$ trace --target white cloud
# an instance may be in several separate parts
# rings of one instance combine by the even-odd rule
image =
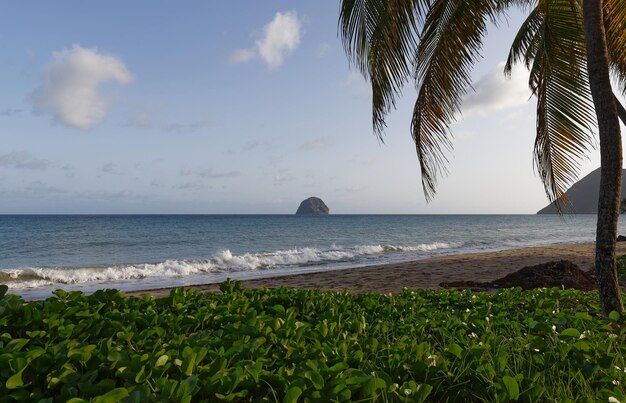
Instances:
[[[67,190],[61,188],[48,185],[40,181],[34,181],[29,185],[25,186],[24,189],[27,192],[42,194],[47,195],[51,193],[67,193]]]
[[[232,52],[229,58],[231,63],[245,63],[259,56],[271,69],[276,68],[282,64],[286,55],[292,52],[296,49],[300,42],[302,23],[295,12],[277,12],[272,20],[264,26],[262,37],[256,41],[254,49],[239,49]]]
[[[164,131],[169,133],[188,132],[194,132],[200,129],[206,128],[212,125],[208,120],[202,120],[198,121],[181,123],[172,122],[174,123],[164,123],[157,126]]]
[[[299,146],[297,150],[304,151],[311,151],[322,150],[330,148],[334,143],[333,139],[326,137],[320,137],[304,143]]]
[[[341,188],[337,188],[334,190],[341,192],[353,193],[362,192],[368,189],[368,187],[364,185],[360,185],[358,186],[348,186]]]
[[[228,178],[240,176],[240,172],[236,171],[220,172],[215,172],[214,173],[212,169],[207,169],[203,170],[200,170],[196,171],[196,175],[203,178],[217,179],[222,178]]]
[[[197,191],[207,189],[211,189],[211,187],[199,182],[188,182],[175,186],[174,185],[172,189]]]
[[[154,129],[170,133],[194,132],[201,129],[211,126],[211,121],[203,120],[188,122],[157,122],[153,120],[151,113],[145,112],[140,112],[128,118],[126,125],[127,127],[131,127],[139,129]]]
[[[301,22],[295,12],[289,12],[283,13],[277,12],[273,20],[264,27],[264,36],[261,40],[257,41],[257,45],[260,56],[271,68],[276,68],[282,64],[285,55],[293,51],[298,46],[300,39]]]
[[[351,91],[353,96],[357,98],[367,98],[371,97],[371,89],[370,85],[360,72],[350,71],[344,80],[343,85]]]
[[[256,54],[254,50],[246,49],[240,49],[233,51],[230,55],[230,62],[236,64],[241,63],[245,63],[251,60],[256,57]]]
[[[45,67],[42,84],[33,94],[32,98],[34,105],[35,112],[42,113],[52,113],[56,120],[66,125],[85,130],[99,124],[105,117],[111,101],[98,91],[100,84],[111,81],[126,85],[131,82],[133,77],[122,61],[115,56],[99,53],[97,49],[84,48],[74,44],[72,48],[53,53],[52,61]]]
[[[273,142],[268,140],[260,139],[254,139],[248,141],[243,145],[242,150],[245,151],[259,150],[258,149],[265,151],[270,151],[274,146]]]
[[[475,91],[470,90],[463,99],[461,110],[463,117],[467,117],[478,114],[484,115],[490,112],[502,110],[523,105],[527,103],[531,95],[531,92],[528,86],[528,80],[529,74],[527,70],[523,65],[519,64],[513,67],[510,79],[506,77],[503,72],[504,68],[504,62],[501,62],[492,70],[477,81],[473,86]]]
[[[114,175],[122,175],[123,173],[115,163],[110,162],[110,163],[105,164],[102,168],[102,172]]]
[[[327,43],[322,43],[324,44],[319,45],[315,52],[316,56],[316,57],[321,58],[325,57],[330,51],[332,48],[332,46],[331,45]]]
[[[147,112],[139,112],[130,117],[127,122],[126,126],[130,127],[146,129],[150,129],[154,127],[151,114]]]
[[[180,176],[197,176],[202,178],[215,179],[228,178],[240,176],[241,173],[237,171],[219,172],[214,172],[211,168],[203,169],[199,169],[193,170],[189,168],[184,168],[179,171]]]
[[[0,111],[0,116],[12,116],[20,113],[24,111],[21,109],[11,108],[7,108],[5,109]]]
[[[78,192],[74,193],[74,197],[85,199],[106,200],[104,201],[124,200],[137,201],[146,200],[151,197],[147,195],[142,195],[136,194],[131,191],[127,190],[116,191],[94,191]]]
[[[54,164],[51,161],[37,158],[25,152],[11,152],[11,153],[0,155],[0,167],[9,167],[17,169],[40,170],[46,170]]]
[[[274,176],[274,186],[282,186],[283,183],[295,180],[296,178],[289,176],[284,176],[279,174]]]

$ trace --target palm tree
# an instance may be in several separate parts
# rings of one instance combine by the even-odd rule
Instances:
[[[498,24],[511,6],[518,6],[528,10],[528,15],[513,43],[505,69],[509,74],[513,64],[523,62],[530,71],[529,85],[537,100],[537,131],[534,149],[535,165],[544,185],[548,198],[560,208],[569,203],[564,191],[577,180],[580,161],[594,142],[596,127],[599,134],[601,158],[601,179],[596,240],[596,268],[603,310],[623,312],[617,280],[615,254],[621,183],[622,159],[619,117],[626,123],[626,112],[613,93],[609,77],[613,72],[622,92],[626,92],[626,0],[342,0],[339,24],[344,47],[349,58],[372,83],[373,130],[381,140],[385,125],[385,117],[392,109],[405,84],[414,80],[417,93],[411,124],[411,133],[415,143],[425,196],[429,202],[435,194],[438,177],[446,172],[446,154],[451,148],[449,128],[460,108],[462,98],[471,84],[471,67],[478,61],[488,22]]]

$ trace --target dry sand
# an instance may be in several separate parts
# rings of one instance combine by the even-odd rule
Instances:
[[[273,287],[286,286],[284,287],[330,290],[347,290],[351,292],[401,292],[403,288],[437,288],[441,282],[458,281],[467,281],[490,282],[525,267],[556,260],[568,260],[579,266],[582,270],[589,270],[593,266],[595,243],[533,247],[500,251],[435,257],[422,260],[399,263],[299,274],[243,281],[244,287],[251,288]],[[125,295],[139,296],[143,295],[164,296],[169,294],[169,288],[128,292]],[[215,291],[219,289],[219,284],[207,284],[187,287],[203,291]],[[618,243],[618,255],[626,254],[626,242]]]

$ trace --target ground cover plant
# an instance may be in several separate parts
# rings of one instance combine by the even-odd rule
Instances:
[[[57,291],[51,299],[25,304],[21,298],[6,294],[6,287],[0,285],[0,401],[182,401],[460,401],[625,401],[624,386],[626,379],[626,328],[623,318],[614,313],[608,318],[601,315],[597,293],[552,289],[504,289],[495,294],[448,290],[414,290],[392,295],[281,289],[248,290],[233,281],[221,285],[222,294],[207,294],[175,288],[167,298],[128,298],[113,289],[86,296],[78,292]]]

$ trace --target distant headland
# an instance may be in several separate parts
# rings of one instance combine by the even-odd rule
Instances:
[[[566,211],[579,214],[597,214],[598,199],[600,184],[600,168],[598,168],[571,186],[566,192],[571,204],[571,211],[566,206]],[[537,212],[537,214],[557,214],[554,202]],[[622,198],[626,197],[626,180],[622,184]],[[626,170],[624,170],[622,175],[626,175]]]
[[[329,209],[325,203],[321,199],[317,197],[310,197],[301,202],[296,212],[296,215],[329,215]]]

